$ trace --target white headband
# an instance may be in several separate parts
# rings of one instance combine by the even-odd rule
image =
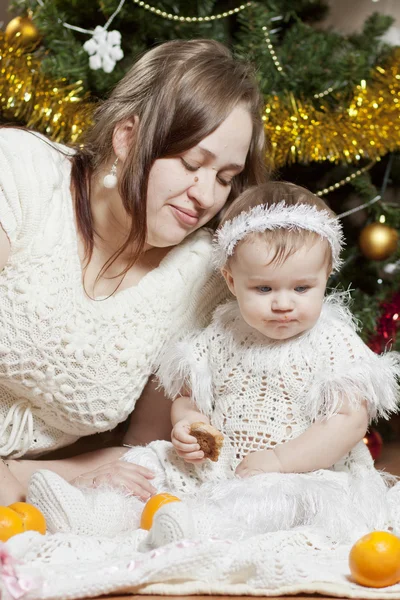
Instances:
[[[213,260],[216,267],[220,268],[224,267],[228,259],[232,255],[237,244],[250,233],[277,229],[281,228],[291,230],[302,229],[312,231],[328,241],[330,245],[332,253],[333,270],[338,270],[341,264],[340,253],[344,243],[342,228],[337,218],[333,218],[326,210],[319,211],[316,207],[304,204],[286,205],[285,200],[273,205],[259,205],[246,212],[244,211],[237,216],[225,223],[221,229],[217,230],[213,245]]]

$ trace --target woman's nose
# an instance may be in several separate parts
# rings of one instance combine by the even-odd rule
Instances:
[[[189,197],[194,200],[204,209],[210,208],[214,205],[215,201],[214,195],[215,179],[212,175],[207,176],[206,174],[199,174],[195,176],[194,181],[188,192]]]

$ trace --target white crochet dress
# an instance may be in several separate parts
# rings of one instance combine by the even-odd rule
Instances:
[[[337,412],[343,396],[356,405],[362,397],[367,401],[370,417],[386,416],[397,408],[397,395],[396,374],[400,373],[399,359],[396,352],[377,357],[362,341],[355,331],[352,315],[345,306],[340,295],[336,294],[326,298],[319,320],[311,330],[296,338],[280,342],[271,341],[248,325],[242,318],[235,300],[216,309],[212,323],[205,329],[178,343],[173,350],[163,357],[159,371],[159,377],[168,394],[174,398],[185,385],[192,391],[192,398],[201,412],[209,417],[212,424],[224,434],[225,441],[218,463],[207,461],[199,466],[179,461],[179,470],[166,468],[168,485],[183,494],[205,482],[232,478],[236,467],[249,452],[272,448],[300,435],[319,417],[328,418]],[[356,465],[368,467],[373,464],[368,450],[361,441],[359,447],[334,466],[334,470],[347,470]],[[172,462],[177,464],[171,451]]]
[[[158,268],[147,274],[137,285],[100,302],[91,300],[84,294],[70,186],[70,149],[58,146],[62,153],[38,135],[15,129],[0,129],[0,223],[11,241],[11,256],[6,266],[0,273],[0,456],[31,456],[72,443],[80,437],[112,429],[132,412],[150,374],[155,370],[161,349],[176,333],[206,324],[213,309],[226,294],[220,278],[213,274],[210,262],[210,232],[203,230],[191,236],[167,255]]]
[[[398,352],[377,356],[362,341],[356,332],[352,317],[339,294],[326,298],[320,318],[312,329],[295,339],[282,342],[270,341],[245,323],[234,300],[218,308],[210,325],[187,340],[181,342],[162,358],[159,376],[168,393],[173,397],[185,386],[192,390],[192,396],[198,407],[226,437],[218,463],[207,461],[199,465],[185,463],[176,453],[169,442],[161,441],[152,442],[146,449],[132,449],[126,459],[136,462],[144,462],[140,455],[153,453],[157,457],[164,476],[158,485],[196,505],[218,505],[225,508],[213,524],[208,510],[208,531],[242,537],[255,532],[289,528],[309,522],[314,517],[327,531],[336,513],[334,528],[336,538],[347,537],[350,522],[353,528],[384,526],[390,520],[386,485],[381,475],[375,469],[368,449],[362,441],[331,469],[307,474],[265,474],[243,481],[235,477],[234,472],[240,461],[250,452],[272,448],[300,435],[319,417],[328,418],[336,413],[343,397],[356,405],[363,399],[367,401],[370,418],[385,417],[397,408],[399,389],[396,378],[400,376],[400,362]],[[254,520],[246,530],[242,518],[251,507]],[[260,519],[254,506],[262,496]],[[269,507],[270,520],[265,518],[265,501]],[[289,495],[293,499],[290,508],[287,502]],[[239,532],[235,532],[236,522],[240,522]],[[331,517],[323,523],[323,514]],[[237,507],[239,497],[243,507]]]

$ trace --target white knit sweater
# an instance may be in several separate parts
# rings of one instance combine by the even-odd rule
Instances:
[[[206,323],[213,309],[226,293],[221,279],[213,273],[210,261],[210,232],[201,229],[167,255],[158,268],[150,272],[134,287],[129,288],[102,302],[91,301],[84,293],[71,194],[69,148],[59,147],[64,154],[38,136],[22,130],[2,129],[0,133],[0,222],[11,241],[11,253],[8,263],[0,274],[0,456],[30,456],[72,443],[81,436],[112,429],[132,412],[149,376],[154,370],[163,345],[177,333]]]

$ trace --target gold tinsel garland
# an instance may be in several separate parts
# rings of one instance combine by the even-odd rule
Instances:
[[[89,94],[85,93],[81,82],[67,85],[65,80],[52,80],[42,74],[40,70],[40,62],[34,55],[27,53],[26,48],[7,42],[4,33],[0,31],[0,118],[2,123],[17,123],[42,132],[49,136],[52,140],[60,142],[76,142],[83,131],[89,124],[93,106],[89,102]]]
[[[321,100],[317,105],[307,100],[302,100],[291,95],[284,97],[274,96],[267,99],[264,117],[266,132],[272,142],[275,163],[278,167],[288,163],[298,162],[302,163],[326,161],[348,163],[354,163],[362,159],[376,159],[390,151],[397,150],[400,146],[400,49],[397,48],[384,68],[379,66],[375,68],[368,83],[364,81],[355,88],[350,103],[343,93],[332,95],[330,100]]]
[[[304,101],[291,95],[284,97],[274,96],[267,99],[264,117],[266,132],[272,142],[276,166],[297,162],[323,161],[355,163],[362,159],[375,159],[400,147],[400,49],[396,49],[387,65],[376,68],[369,83],[363,82],[356,88],[350,102],[345,103],[345,95],[334,95],[334,109],[329,100],[319,100],[318,107],[309,101]],[[7,42],[4,33],[0,32],[0,118],[2,122],[17,122],[47,134],[52,140],[67,143],[76,142],[83,131],[89,126],[93,108],[81,82],[67,85],[65,80],[53,81],[40,72],[40,60],[22,48]]]

